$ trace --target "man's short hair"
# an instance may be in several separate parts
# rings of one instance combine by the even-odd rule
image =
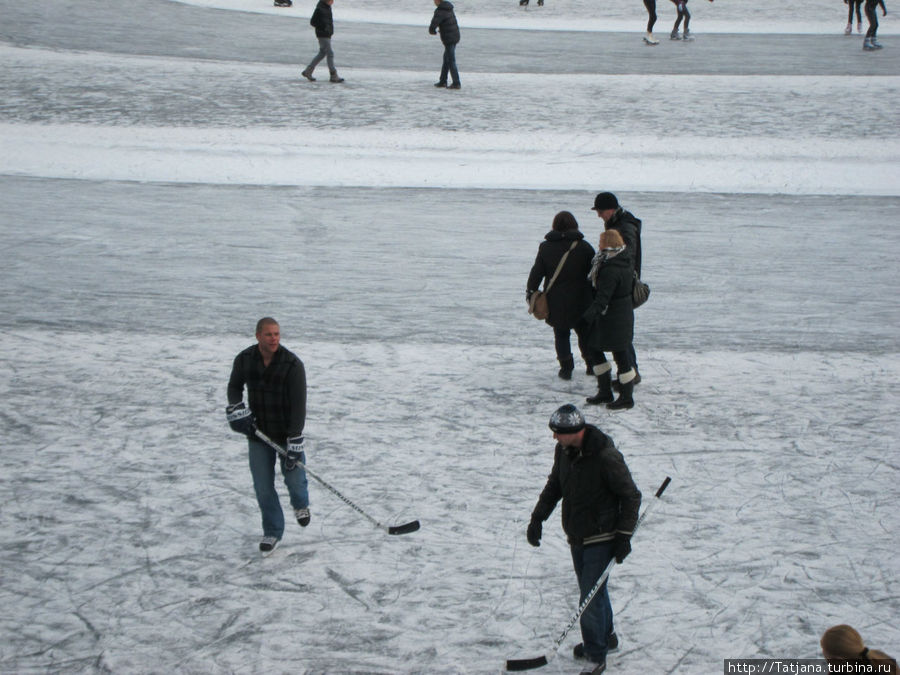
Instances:
[[[278,321],[271,317],[263,317],[257,322],[256,327],[256,334],[260,334],[265,326],[270,324],[279,325]]]

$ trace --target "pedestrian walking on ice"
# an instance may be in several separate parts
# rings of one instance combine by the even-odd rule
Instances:
[[[460,39],[460,31],[452,3],[447,0],[433,0],[436,7],[428,32],[432,35],[440,34],[441,41],[444,46],[443,62],[439,80],[434,86],[439,88],[460,89],[461,85],[456,63],[455,51]],[[452,82],[448,85],[448,73]]]
[[[689,25],[691,19],[691,15],[687,7],[688,0],[671,0],[676,7],[677,15],[673,29],[670,35],[670,40],[679,40],[692,41],[693,37],[690,32]],[[678,31],[683,20],[683,32],[680,36]],[[708,1],[713,3],[713,0]]]
[[[297,522],[304,528],[310,523],[309,503],[303,432],[305,424],[307,389],[304,365],[298,357],[280,344],[280,326],[274,318],[266,317],[259,320],[256,327],[256,343],[240,352],[234,360],[227,391],[229,405],[225,411],[232,430],[247,435],[249,447],[249,463],[255,494],[261,513],[263,533],[259,548],[263,555],[271,554],[282,538],[285,527],[284,515],[275,486],[275,466],[278,459]],[[257,429],[286,449],[287,457],[277,457],[274,449],[255,435]],[[247,392],[248,404],[242,400],[245,387]]]
[[[631,551],[631,538],[638,519],[641,495],[622,456],[612,439],[595,426],[586,423],[582,414],[574,405],[568,404],[556,410],[550,418],[549,426],[556,441],[552,469],[532,513],[527,530],[527,540],[534,547],[540,546],[543,522],[551,515],[558,502],[562,501],[562,526],[567,538],[580,592],[579,605],[584,601],[612,560],[621,563]],[[583,642],[574,648],[574,657],[586,659],[589,663],[582,673],[600,674],[605,668],[607,653],[618,646],[607,583],[603,584],[582,614],[580,620]]]
[[[877,8],[880,4],[882,11],[882,15],[886,17],[886,10],[884,0],[865,0],[865,14],[868,21],[868,29],[864,40],[863,49],[867,51],[871,51],[881,49],[882,45],[877,40],[877,31],[879,24],[877,16]]]
[[[330,83],[340,83],[345,80],[338,75],[335,65],[334,54],[331,45],[331,39],[334,33],[332,7],[334,0],[319,0],[310,20],[310,25],[315,28],[315,33],[319,43],[319,51],[307,67],[302,73],[303,77],[313,82],[317,80],[313,76],[314,69],[322,60],[326,58],[330,76]]]

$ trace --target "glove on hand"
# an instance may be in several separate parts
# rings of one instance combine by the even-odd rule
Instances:
[[[630,543],[631,535],[621,533],[617,533],[614,539],[613,552],[617,563],[621,564],[625,558],[629,555],[632,549]]]
[[[249,410],[242,401],[226,407],[226,414],[227,420],[232,430],[250,437],[254,437],[256,429],[255,419],[251,410]]]
[[[301,435],[287,439],[286,447],[287,455],[284,462],[285,470],[289,471],[294,469],[298,463],[303,463],[305,458],[303,454],[303,449],[304,437]]]
[[[527,529],[526,536],[529,544],[535,547],[539,547],[542,534],[542,522],[539,518],[532,517]]]

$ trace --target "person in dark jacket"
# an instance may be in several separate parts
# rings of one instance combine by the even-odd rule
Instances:
[[[271,553],[282,538],[285,525],[284,516],[274,484],[276,452],[254,434],[257,428],[276,443],[285,447],[288,457],[281,457],[281,470],[298,523],[305,528],[310,522],[307,474],[300,464],[305,465],[306,459],[303,450],[307,389],[304,364],[296,355],[280,345],[280,326],[274,318],[264,317],[257,323],[256,334],[257,343],[241,351],[234,360],[227,391],[228,398],[227,417],[232,429],[248,436],[249,463],[256,496],[262,517],[263,535],[259,548],[264,555]],[[243,403],[243,391],[246,386],[249,408]]]
[[[631,213],[620,206],[616,196],[610,192],[601,192],[596,197],[592,208],[603,221],[606,230],[614,229],[620,233],[629,251],[629,256],[633,265],[633,270],[637,278],[641,278],[642,251],[641,244],[641,234],[642,222]],[[640,384],[641,378],[633,342],[629,347],[631,362],[635,372],[634,385]],[[620,383],[617,381],[612,384],[614,389],[618,390]]]
[[[340,83],[345,80],[338,75],[335,65],[334,55],[331,45],[331,39],[334,32],[332,8],[334,0],[319,0],[310,20],[310,25],[314,27],[319,44],[319,51],[307,67],[302,73],[303,77],[313,82],[317,80],[313,76],[314,70],[321,60],[326,59],[330,74],[330,83]]]
[[[594,297],[583,318],[587,335],[585,343],[594,364],[593,371],[598,379],[598,393],[586,400],[591,404],[606,403],[609,409],[626,409],[634,407],[633,394],[635,371],[631,361],[629,349],[633,339],[632,268],[627,247],[618,231],[609,229],[601,234],[599,245],[600,252],[595,256],[589,276],[594,289]],[[620,395],[614,402],[612,392],[611,367],[604,356],[607,351],[612,353],[617,366]]]
[[[533,293],[538,290],[543,280],[546,288],[564,254],[570,252],[547,297],[550,312],[546,322],[553,328],[556,353],[560,365],[559,378],[570,380],[574,369],[574,360],[570,343],[571,329],[575,329],[580,351],[590,373],[593,364],[589,360],[583,342],[585,335],[581,318],[591,302],[592,291],[588,276],[594,254],[594,248],[585,241],[574,215],[567,211],[556,213],[550,231],[539,246],[536,258],[527,280],[526,301],[530,303]]]
[[[440,38],[444,46],[443,62],[439,81],[434,86],[441,88],[460,89],[461,85],[456,63],[455,50],[460,40],[460,32],[459,27],[452,3],[447,0],[433,0],[436,7],[428,32],[433,35],[440,33]],[[448,86],[448,72],[452,79],[452,83]]]
[[[574,405],[568,404],[556,410],[551,417],[549,425],[557,441],[552,469],[532,513],[527,531],[527,540],[533,546],[539,546],[542,535],[542,524],[550,515],[558,502],[562,499],[562,527],[567,537],[580,590],[579,606],[593,588],[613,558],[620,564],[631,551],[630,540],[637,522],[641,496],[622,455],[617,449],[612,439],[595,426],[586,424],[583,415]],[[575,656],[589,659],[596,667],[584,672],[601,672],[610,645],[618,642],[614,631],[613,614],[605,582],[581,616],[582,644],[575,647]]]

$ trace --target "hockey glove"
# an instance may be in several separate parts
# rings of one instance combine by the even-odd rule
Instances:
[[[535,547],[539,547],[542,534],[542,521],[536,517],[532,517],[528,526],[526,534],[527,540],[529,544]]]
[[[249,410],[242,401],[230,405],[226,407],[226,414],[227,420],[232,430],[250,437],[254,437],[256,429],[255,419],[251,410]]]
[[[613,543],[613,553],[618,564],[621,564],[626,557],[631,553],[631,546],[630,542],[631,536],[623,533],[616,533]]]
[[[305,457],[303,453],[303,447],[304,439],[302,435],[287,439],[286,447],[287,455],[284,462],[284,466],[285,470],[290,471],[294,469],[299,463],[304,463]]]

